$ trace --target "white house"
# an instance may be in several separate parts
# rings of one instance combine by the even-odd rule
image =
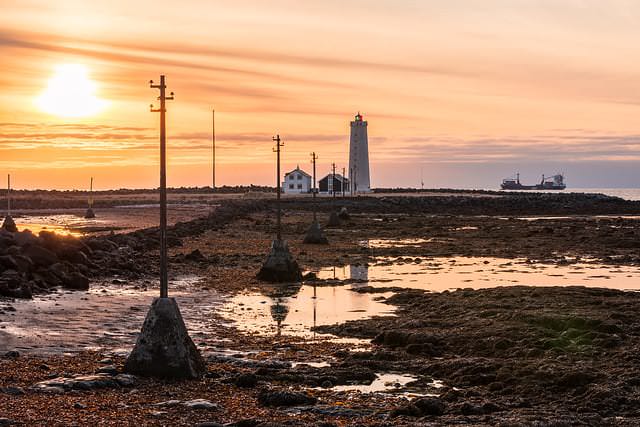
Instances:
[[[284,180],[282,184],[282,189],[283,193],[293,194],[298,193],[310,193],[312,188],[312,177],[297,166],[293,171],[289,172],[284,175]]]

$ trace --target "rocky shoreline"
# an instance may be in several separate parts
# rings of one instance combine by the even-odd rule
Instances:
[[[434,292],[389,286],[358,284],[351,289],[398,308],[392,315],[317,327],[316,331],[350,339],[362,339],[361,344],[301,341],[298,337],[244,334],[232,327],[220,327],[218,334],[226,354],[206,354],[207,373],[202,381],[167,381],[122,377],[122,356],[95,351],[67,357],[8,354],[0,358],[0,370],[13,374],[0,377],[0,426],[2,417],[27,425],[137,425],[268,426],[279,425],[356,426],[492,425],[509,426],[638,425],[640,406],[640,365],[636,357],[640,349],[639,293],[596,288],[514,286]],[[321,199],[320,222],[343,206],[348,210],[336,227],[325,228],[329,246],[301,243],[312,218],[310,200],[284,199],[284,236],[302,268],[379,264],[415,264],[433,258],[492,256],[554,266],[580,264],[639,267],[640,220],[625,215],[640,215],[640,204],[606,196],[529,194],[523,195],[385,196],[338,200]],[[154,279],[157,274],[158,229],[154,228],[127,233],[77,239],[50,235],[0,234],[0,279],[21,274],[21,285],[6,287],[15,299],[26,282],[34,294],[59,286],[68,288],[71,274],[83,275],[89,281]],[[204,278],[197,286],[230,295],[265,286],[255,278],[276,230],[273,200],[226,200],[211,215],[169,227],[171,274],[196,274]],[[319,286],[342,286],[357,283],[350,279],[322,280],[309,273],[304,279]],[[389,376],[391,383],[379,385],[385,393],[344,391],[356,387],[368,387]]]

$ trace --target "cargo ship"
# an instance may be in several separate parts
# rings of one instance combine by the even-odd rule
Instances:
[[[562,174],[558,174],[548,177],[542,174],[542,179],[539,184],[531,185],[524,185],[520,183],[519,173],[517,173],[515,179],[511,178],[503,179],[501,186],[502,190],[563,190],[567,187],[564,183],[564,177]]]

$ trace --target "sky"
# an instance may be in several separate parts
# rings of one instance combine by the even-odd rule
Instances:
[[[520,172],[524,183],[538,182],[540,175],[564,172],[568,187],[640,187],[640,2],[633,0],[351,0],[289,0],[75,1],[0,0],[0,174],[11,173],[15,188],[86,188],[92,175],[97,189],[158,187],[158,114],[149,112],[149,104],[156,102],[157,91],[148,86],[163,73],[176,99],[168,103],[168,185],[173,186],[211,185],[211,114],[216,110],[217,184],[275,185],[273,134],[283,138],[283,172],[299,166],[310,171],[310,151],[318,153],[318,175],[325,175],[334,161],[339,170],[348,164],[349,123],[359,110],[368,122],[372,187],[419,187],[422,178],[425,187],[496,188],[502,179]],[[55,98],[84,88],[81,73],[87,73],[91,101],[69,106]],[[73,107],[78,107],[88,115],[75,118]],[[63,80],[62,90],[51,83]]]

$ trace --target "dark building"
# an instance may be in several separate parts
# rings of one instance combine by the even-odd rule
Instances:
[[[333,194],[334,189],[336,193],[343,193],[343,184],[345,193],[349,193],[349,182],[348,178],[346,178],[339,174],[335,174],[335,177],[332,181],[333,174],[329,174],[321,179],[318,184],[318,188],[320,193]]]

